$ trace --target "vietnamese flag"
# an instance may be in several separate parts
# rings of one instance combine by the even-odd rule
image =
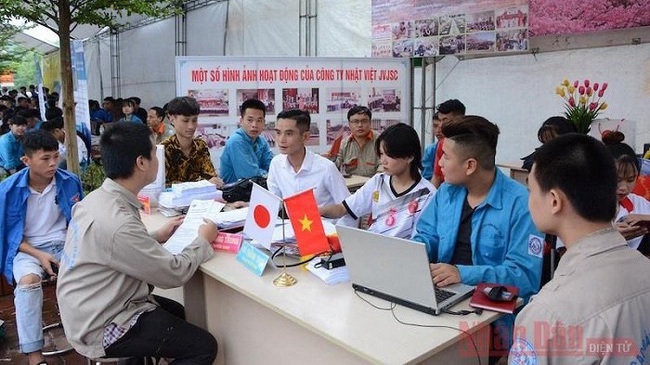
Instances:
[[[273,232],[281,203],[281,199],[257,184],[253,183],[248,213],[244,228],[244,234],[248,237],[257,241],[265,247],[270,248]]]
[[[298,246],[299,252],[303,256],[325,252],[330,250],[327,238],[325,234],[323,226],[312,188],[284,199],[285,207],[294,231]]]

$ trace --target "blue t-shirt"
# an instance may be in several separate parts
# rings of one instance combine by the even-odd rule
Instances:
[[[268,172],[273,155],[269,145],[264,137],[260,136],[253,141],[245,132],[242,128],[238,128],[229,138],[220,159],[220,176],[226,184],[231,183],[243,178],[248,178],[258,176],[266,176]]]
[[[23,166],[23,162],[19,159],[23,156],[23,149],[22,145],[16,138],[12,132],[10,132],[5,134],[0,137],[0,167],[2,167],[6,170],[11,170],[16,169]]]
[[[422,164],[423,168],[422,171],[422,175],[426,180],[430,180],[433,176],[435,159],[436,149],[438,142],[437,141],[425,147],[424,153],[422,159]]]

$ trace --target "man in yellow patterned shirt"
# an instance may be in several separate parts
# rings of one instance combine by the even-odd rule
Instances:
[[[176,133],[161,143],[165,146],[166,185],[169,186],[174,183],[194,181],[207,180],[219,187],[223,186],[223,182],[218,176],[212,163],[206,142],[199,138],[193,138],[198,124],[198,118],[200,107],[196,100],[190,97],[176,97],[168,103],[167,112],[171,123]]]

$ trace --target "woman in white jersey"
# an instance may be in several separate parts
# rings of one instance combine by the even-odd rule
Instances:
[[[422,155],[419,138],[415,130],[406,124],[400,123],[387,128],[376,140],[375,148],[384,172],[375,175],[358,190],[339,204],[324,206],[320,208],[321,215],[328,218],[338,218],[348,216],[354,219],[371,214],[369,230],[377,233],[404,238],[410,238],[421,213],[435,193],[437,189],[420,175]]]
[[[639,175],[640,167],[639,161],[633,149],[628,145],[622,142],[625,137],[624,134],[618,131],[607,131],[603,133],[602,140],[614,158],[616,163],[618,178],[618,182],[617,195],[619,204],[618,211],[615,221],[615,226],[619,231],[627,240],[630,247],[637,249],[642,241],[644,235],[648,234],[648,229],[650,222],[650,203],[645,198],[635,194],[632,191]]]

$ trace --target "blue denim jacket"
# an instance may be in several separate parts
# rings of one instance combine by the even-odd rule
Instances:
[[[17,253],[23,237],[27,207],[27,200],[30,194],[29,185],[29,168],[25,168],[11,176],[0,184],[0,266],[9,284],[13,282],[13,261]],[[70,222],[72,206],[83,198],[83,191],[81,183],[77,176],[65,170],[57,169],[55,174],[57,193],[57,203],[62,213],[66,218],[66,223]]]
[[[528,193],[524,186],[506,176],[497,168],[494,182],[485,200],[476,208],[472,217],[472,225],[471,240],[473,265],[458,265],[462,284],[475,285],[483,281],[517,286],[520,291],[519,295],[526,300],[539,290],[541,274],[544,244],[543,235],[536,230],[527,207]],[[426,208],[416,226],[417,233],[412,239],[426,244],[430,262],[449,263],[453,257],[463,205],[467,195],[466,187],[443,183],[432,201]]]
[[[248,178],[258,176],[266,176],[268,172],[273,155],[269,145],[265,138],[261,135],[254,141],[248,136],[242,128],[238,128],[229,138],[220,159],[219,173],[225,183],[231,183],[243,178]]]

